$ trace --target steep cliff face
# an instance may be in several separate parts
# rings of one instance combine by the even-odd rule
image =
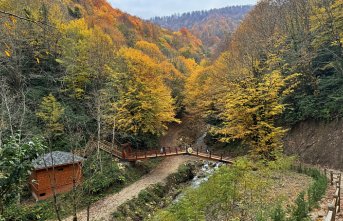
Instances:
[[[294,154],[299,155],[300,159],[307,163],[316,164],[331,167],[329,168],[343,169],[343,120],[336,120],[328,123],[324,122],[309,121],[300,123],[292,129],[289,132],[285,140],[285,152],[288,154]]]

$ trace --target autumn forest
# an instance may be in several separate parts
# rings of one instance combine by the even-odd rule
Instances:
[[[223,220],[270,220],[279,221],[316,219],[313,211],[321,211],[320,201],[327,193],[328,181],[322,169],[327,165],[318,167],[302,166],[302,149],[295,155],[288,155],[284,142],[290,131],[305,122],[317,122],[330,123],[343,118],[343,0],[261,0],[255,5],[235,6],[144,20],[112,7],[106,0],[0,0],[0,220],[146,220],[150,221]],[[125,156],[139,152],[156,151],[156,159],[130,162],[125,161]],[[233,165],[212,162],[211,155],[230,156]],[[186,153],[181,156],[177,149],[176,156],[166,158],[158,157],[158,153],[167,156],[175,146]],[[39,189],[43,184],[41,173],[46,173],[47,189],[40,193]],[[124,156],[119,158],[103,149],[106,145]],[[201,151],[207,159],[199,159],[186,155]],[[59,179],[67,179],[69,183],[59,186]],[[72,175],[55,175],[62,170]],[[68,185],[68,191],[59,189]],[[130,186],[141,190],[136,193]],[[153,186],[141,185],[145,181]],[[315,154],[321,156],[324,149]],[[193,184],[199,179],[199,186]]]

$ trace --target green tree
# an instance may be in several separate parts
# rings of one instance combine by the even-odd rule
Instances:
[[[30,174],[32,167],[32,160],[38,157],[39,154],[46,148],[39,139],[34,139],[28,142],[21,142],[19,135],[15,135],[17,136],[11,137],[0,146],[0,219],[4,208],[4,206],[14,202],[14,199],[17,199],[18,194],[22,192],[23,188],[27,183],[27,179]]]

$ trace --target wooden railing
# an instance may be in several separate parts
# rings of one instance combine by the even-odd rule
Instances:
[[[185,148],[177,147],[167,147],[164,149],[158,149],[148,150],[142,151],[144,150],[138,150],[131,152],[132,153],[124,158],[126,160],[132,161],[141,160],[152,158],[163,157],[165,157],[178,155],[182,155],[186,154],[186,152]]]
[[[231,159],[223,152],[219,153],[211,151],[207,149],[199,148],[194,149],[187,147],[166,147],[158,148],[150,150],[133,150],[130,148],[125,150],[121,147],[106,141],[102,141],[99,143],[94,140],[90,140],[87,145],[85,149],[87,152],[94,151],[98,145],[100,149],[122,160],[131,161],[143,160],[148,159],[162,157],[167,157],[181,155],[190,155],[209,160],[218,161],[226,163],[232,163]]]
[[[164,148],[158,148],[158,149],[142,151],[138,150],[131,152],[128,156],[122,157],[122,159],[130,161],[142,160],[147,159],[161,157],[167,157],[179,155],[190,155],[209,160],[218,161],[226,163],[232,163],[231,158],[225,155],[225,153],[215,153],[211,151],[203,149],[198,148],[196,149],[190,149],[186,147],[168,147]]]
[[[341,173],[335,173],[332,171],[330,171],[330,183],[331,185],[335,185],[335,192],[333,196],[333,200],[328,204],[328,212],[326,216],[325,221],[335,221],[336,219],[336,214],[340,212],[341,190]],[[325,168],[325,175],[327,175],[327,171]]]

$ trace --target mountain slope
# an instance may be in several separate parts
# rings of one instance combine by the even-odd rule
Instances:
[[[118,48],[124,45],[132,47],[137,41],[144,40],[155,43],[162,48],[160,49],[168,53],[175,54],[178,52],[174,51],[185,47],[190,49],[192,51],[193,57],[197,54],[201,53],[201,42],[193,36],[186,36],[163,29],[156,25],[147,21],[144,21],[137,17],[130,15],[112,7],[106,0],[74,0],[68,3],[68,8],[69,14],[74,16],[75,12],[80,11],[80,17],[85,17],[89,25],[99,27],[106,33],[110,35],[117,44]],[[166,48],[176,49],[173,51],[166,51]],[[171,44],[168,42],[178,42],[178,44]]]
[[[166,119],[182,110],[184,106],[183,90],[185,78],[205,55],[201,41],[188,31],[173,32],[115,9],[105,0],[63,0],[57,1],[49,0],[43,1],[37,0],[23,1],[9,0],[0,2],[0,9],[39,23],[29,22],[25,20],[7,16],[0,17],[0,88],[5,90],[0,90],[0,140],[20,130],[24,136],[45,135],[47,125],[52,130],[49,135],[54,136],[54,130],[59,130],[54,139],[53,148],[68,150],[74,145],[69,142],[57,143],[74,135],[75,130],[80,130],[87,137],[97,130],[97,115],[101,116],[102,135],[104,139],[111,133],[110,113],[106,119],[98,110],[105,102],[99,102],[100,98],[109,103],[101,108],[109,114],[113,109],[109,102],[123,105],[126,108],[115,107],[123,114],[135,115],[146,126],[143,132],[134,134],[144,137],[147,128],[159,133],[163,131],[155,131],[157,121],[162,122],[161,130],[165,130]],[[45,105],[53,106],[55,102],[59,116],[54,118],[54,123],[48,123],[47,117],[43,119],[39,116],[52,116],[53,109],[46,110]],[[131,132],[120,128],[117,111],[117,120],[116,124],[117,136],[127,136]],[[123,127],[131,129],[130,125],[137,125],[137,120],[124,125],[127,119],[123,117]],[[141,105],[135,113],[129,111],[130,106]],[[47,113],[37,114],[40,107]],[[5,110],[4,95],[9,109]],[[133,91],[130,98],[123,96],[129,96],[128,91]],[[150,116],[140,117],[147,112]],[[145,120],[153,116],[155,120]],[[158,138],[152,135],[152,140]],[[125,83],[125,87],[118,87]],[[124,102],[134,101],[130,104]],[[151,81],[152,76],[155,81]]]
[[[181,15],[175,15],[163,17],[156,17],[150,20],[154,23],[166,28],[176,31],[182,28],[186,28],[190,30],[194,34],[203,41],[203,44],[212,50],[213,50],[217,47],[219,43],[230,35],[230,33],[233,33],[246,14],[252,9],[253,6],[247,5],[245,6],[237,6],[227,7],[219,9],[214,9],[206,11],[197,11],[193,12],[185,13]]]

